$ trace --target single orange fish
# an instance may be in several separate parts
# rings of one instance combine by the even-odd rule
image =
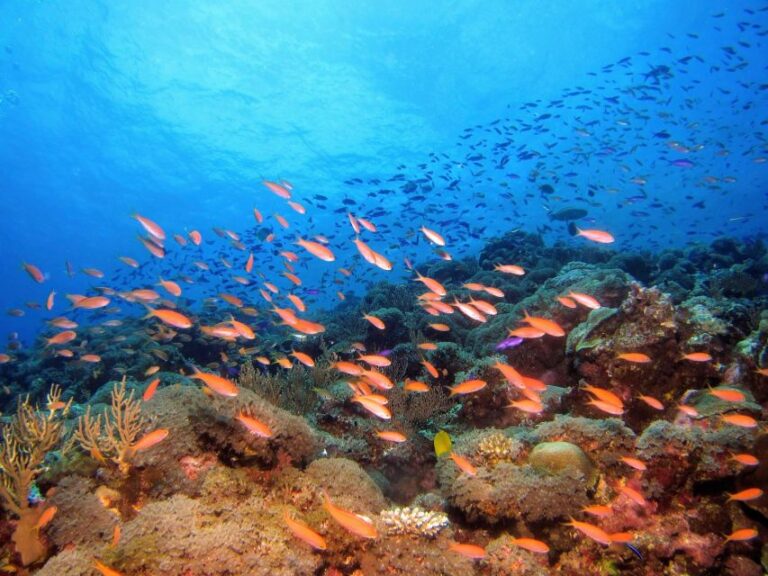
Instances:
[[[554,337],[561,337],[565,335],[565,331],[559,324],[552,320],[541,317],[531,316],[526,312],[523,321],[527,323],[534,328]]]
[[[708,394],[726,402],[744,402],[746,398],[745,394],[739,390],[727,388],[717,388],[708,390]]]
[[[524,412],[532,414],[539,414],[543,412],[544,408],[542,403],[533,399],[523,399],[525,400],[513,401],[507,406],[511,407],[516,408]]]
[[[450,542],[448,546],[450,550],[470,559],[481,559],[485,557],[486,553],[484,548],[476,545],[456,542]]]
[[[163,441],[169,434],[169,429],[156,429],[141,438],[131,447],[133,451],[138,452],[148,449]]]
[[[51,522],[58,510],[56,506],[49,506],[39,516],[37,521],[34,526],[35,529],[41,529]]]
[[[577,235],[597,243],[603,243],[605,244],[612,243],[616,240],[613,235],[606,231],[594,229],[585,229],[583,230],[576,227]]]
[[[726,537],[726,543],[732,541],[745,541],[753,539],[758,536],[758,531],[750,528],[740,529],[733,532]]]
[[[721,420],[725,423],[740,427],[747,428],[755,428],[759,425],[756,419],[750,416],[743,414],[726,414],[721,416]]]
[[[475,379],[462,382],[450,388],[450,392],[449,396],[462,395],[476,392],[481,390],[487,386],[487,382],[483,380]]]
[[[262,183],[272,192],[278,196],[285,199],[290,199],[291,195],[290,191],[284,186],[278,183],[271,181],[264,180]]]
[[[67,330],[59,333],[50,338],[46,339],[46,346],[54,345],[58,345],[65,344],[75,339],[77,336],[76,332],[71,330]]]
[[[234,418],[245,426],[249,433],[257,435],[263,438],[270,438],[273,434],[269,426],[268,425],[245,413],[241,412]]]
[[[382,320],[377,317],[367,314],[363,314],[363,318],[376,328],[380,330],[384,330],[386,328],[385,324]]]
[[[739,463],[746,466],[757,466],[759,463],[759,459],[753,455],[749,454],[737,454],[731,457]]]
[[[192,321],[186,316],[174,310],[168,309],[154,309],[148,306],[146,306],[148,313],[144,318],[156,317],[166,324],[178,329],[189,329],[192,325]]]
[[[708,362],[712,360],[712,356],[705,352],[696,352],[683,355],[683,359],[696,362]]]
[[[577,308],[577,305],[575,301],[569,297],[563,296],[557,296],[556,299],[559,303],[568,308],[573,309]]]
[[[335,257],[332,251],[322,244],[317,242],[304,240],[300,238],[295,243],[306,250],[311,254],[323,261],[330,262],[334,261]]]
[[[376,436],[384,440],[391,442],[398,443],[402,443],[406,441],[407,437],[403,434],[397,431],[387,430],[385,431],[377,431]]]
[[[41,283],[45,280],[45,276],[39,268],[33,264],[24,262],[21,263],[23,268],[36,283]]]
[[[290,517],[287,511],[284,511],[284,520],[287,526],[294,536],[308,544],[312,547],[319,550],[325,550],[327,546],[326,540],[319,534],[310,528],[305,524]]]
[[[425,359],[421,359],[421,363],[430,375],[434,378],[438,378],[439,374],[437,370],[433,364]]]
[[[542,554],[547,554],[550,550],[549,546],[542,541],[530,538],[513,538],[511,543],[531,552]]]
[[[431,388],[425,383],[411,380],[407,380],[404,385],[404,389],[405,391],[421,393],[428,392]]]
[[[657,399],[653,397],[646,395],[639,395],[638,398],[652,408],[659,411],[664,410],[663,404]]]
[[[387,407],[372,399],[369,395],[363,396],[353,396],[352,401],[358,403],[366,410],[372,414],[384,420],[390,420],[392,417],[392,413]]]
[[[651,358],[647,355],[643,353],[632,352],[628,353],[617,354],[617,358],[634,363],[647,363],[651,362]]]
[[[215,374],[205,373],[196,370],[190,377],[192,378],[201,380],[209,389],[223,396],[230,397],[238,396],[237,395],[239,391],[236,385],[232,382]]]
[[[338,524],[351,533],[364,538],[370,539],[374,539],[378,537],[378,533],[372,521],[368,518],[344,509],[338,507],[332,503],[327,493],[324,496],[323,507]]]
[[[579,304],[587,308],[592,309],[597,309],[601,308],[600,302],[592,296],[587,294],[570,291],[567,295],[574,300]]]
[[[472,465],[468,459],[452,451],[451,450],[450,456],[458,468],[469,476],[476,476],[478,470]]]
[[[644,462],[634,457],[625,456],[620,458],[620,460],[629,466],[637,470],[642,471],[646,471],[647,467]]]
[[[417,278],[414,280],[421,282],[431,291],[440,296],[445,296],[447,292],[444,286],[439,282],[431,278],[423,276],[417,270],[416,272]]]
[[[763,490],[756,488],[749,488],[733,494],[729,494],[728,493],[729,497],[727,501],[749,501],[754,500],[759,498],[764,494]]]
[[[521,266],[512,264],[502,265],[503,264],[498,264],[494,266],[494,270],[504,273],[509,274],[520,276],[525,275],[525,270]]]
[[[598,517],[606,517],[612,515],[613,511],[611,507],[606,505],[590,505],[583,508],[582,507],[582,511],[588,514]]]
[[[103,576],[124,576],[124,574],[104,564],[99,561],[94,559],[93,564],[94,568],[98,570]]]
[[[144,392],[142,396],[143,401],[149,401],[154,395],[160,383],[160,378],[156,378],[148,385]]]
[[[601,528],[592,524],[571,519],[570,521],[565,524],[578,530],[586,536],[594,541],[604,545],[610,545],[612,542],[609,535]]]
[[[304,365],[310,367],[315,367],[315,361],[307,354],[302,352],[294,351],[290,354]]]

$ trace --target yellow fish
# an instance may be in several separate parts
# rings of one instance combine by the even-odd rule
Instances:
[[[446,432],[441,430],[435,435],[434,440],[434,445],[435,453],[438,458],[444,454],[446,454],[450,452],[452,448],[452,443],[450,435]]]

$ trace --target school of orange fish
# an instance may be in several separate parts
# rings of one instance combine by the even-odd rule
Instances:
[[[183,295],[179,283],[159,277],[158,284],[167,294],[164,298],[153,286],[122,292],[102,286],[96,294],[65,294],[73,310],[102,310],[118,300],[141,304],[147,309],[146,319],[154,319],[173,330],[189,330],[195,323],[191,316],[177,309],[173,299]],[[386,392],[396,385],[382,370],[392,363],[385,355],[367,353],[361,345],[356,361],[337,361],[334,366],[339,373],[353,378],[347,383],[353,393],[352,400],[373,417],[386,421],[393,419]],[[504,298],[501,289],[472,282],[459,287],[470,295],[461,302],[457,296],[446,302],[448,290],[443,284],[414,270],[415,280],[427,289],[417,299],[425,313],[435,317],[458,313],[479,325],[498,312],[493,303],[478,296],[483,293],[493,298]],[[299,296],[279,289],[274,280],[257,271],[253,252],[248,254],[239,273],[232,271],[233,279],[245,287],[260,282],[258,292],[282,324],[299,335],[322,334],[325,326],[306,317],[307,307]],[[499,360],[493,365],[520,397],[509,404],[509,408],[538,415],[545,410],[541,396],[548,386],[538,378],[522,374],[512,366]],[[56,355],[76,362],[99,363],[100,357],[83,349],[73,350],[69,345],[78,338],[78,324],[63,315],[49,321],[49,325],[59,331],[44,342]],[[375,236],[377,229],[373,221],[346,214],[355,235],[353,244],[366,263],[386,271],[393,269],[393,263],[363,240],[363,235]],[[525,339],[565,337],[566,331],[553,319],[525,312],[519,326],[507,328],[510,336]],[[348,531],[363,538],[377,538],[377,530],[370,519],[334,505],[326,493],[323,506],[332,519]],[[252,341],[258,336],[251,326],[231,316],[214,325],[198,327],[205,335],[231,342]],[[626,413],[622,399],[610,390],[589,384],[583,386],[587,404],[612,417]],[[137,213],[134,217],[146,234],[138,239],[153,258],[164,259],[167,234],[158,223]],[[596,524],[572,518],[567,524],[589,539],[606,546],[632,542],[632,533],[609,534]],[[238,394],[236,382],[220,375],[196,369],[189,377],[201,381],[205,392],[232,398]],[[320,262],[331,263],[337,259],[328,239],[318,234],[310,239],[296,238],[295,245]],[[306,524],[285,514],[285,526],[298,538],[319,551],[327,548],[325,539]],[[294,350],[290,355],[270,358],[253,351],[255,360],[265,365],[273,363],[290,370],[294,361],[311,368],[316,362],[309,354]],[[292,184],[285,182],[264,181],[263,185],[301,216],[307,211],[294,197]],[[602,304],[591,295],[570,291],[557,297],[557,304],[570,308],[599,309]],[[425,355],[420,359],[427,376],[423,381],[405,380],[403,390],[416,394],[430,391],[429,378],[438,378],[438,371]],[[303,285],[294,265],[302,257],[293,251],[279,251],[285,270],[282,275],[294,286]],[[273,434],[268,425],[243,412],[236,418],[248,432],[267,438]],[[757,429],[761,423],[747,414],[731,413],[720,416],[721,425]],[[487,381],[469,378],[450,387],[450,396],[472,395],[486,387]],[[136,451],[146,450],[167,439],[168,429],[157,429],[145,435],[132,447]],[[467,542],[452,542],[449,550],[475,560],[485,557],[484,548]],[[607,245],[615,241],[613,235],[605,230],[577,229],[578,238]],[[708,392],[724,402],[743,402],[746,396],[739,390],[719,387]],[[645,353],[629,350],[616,353],[619,360],[643,365],[655,361]],[[533,538],[516,538],[515,544],[532,552],[546,554],[550,546]],[[467,457],[452,451],[448,455],[462,473],[472,476],[478,471]],[[221,298],[247,315],[256,316],[257,310],[233,294],[222,293]],[[409,441],[405,434],[393,428],[375,431],[377,437],[386,442],[400,443]],[[728,501],[748,501],[762,497],[762,488],[750,487],[728,496]],[[424,225],[418,229],[430,243],[445,251],[446,242],[441,233]],[[725,536],[725,542],[756,539],[758,531],[747,527]],[[497,263],[496,273],[522,276],[527,272],[516,263]],[[646,463],[629,453],[620,460],[639,475],[646,471]],[[679,354],[682,361],[711,362],[713,357],[705,350]],[[46,282],[46,275],[35,265],[26,261],[22,267],[36,283]],[[585,516],[601,517],[612,514],[610,506],[594,505],[583,508]],[[640,506],[647,504],[644,494],[624,485],[619,491]],[[753,454],[741,453],[731,457],[745,468],[760,464]],[[655,410],[666,409],[659,399],[641,394],[637,398]],[[149,402],[161,382],[157,377],[146,386],[142,398]],[[388,330],[382,319],[367,313],[362,317],[378,330]],[[106,576],[116,576],[120,573],[96,560],[94,567]],[[44,307],[49,311],[61,306],[56,300],[56,290],[51,290]],[[192,245],[201,245],[202,233],[193,229],[187,236]],[[451,330],[446,323],[434,322],[429,325],[437,334]],[[690,416],[697,416],[695,407],[681,403],[676,409]],[[436,342],[423,342],[417,345],[425,354],[437,348]],[[49,522],[57,510],[50,508],[40,518],[41,527]],[[83,271],[94,278],[104,278],[102,271],[90,268]],[[290,227],[285,217],[275,213],[275,218],[284,230]],[[141,266],[134,258],[120,257],[125,266]],[[265,221],[258,208],[253,211],[257,225]],[[239,235],[227,229],[226,233],[237,247]],[[0,363],[13,362],[11,354],[1,354]],[[174,237],[182,248],[188,240],[177,233]],[[156,365],[145,374],[149,377],[160,369]],[[201,260],[195,264],[203,270],[207,264]],[[768,368],[757,370],[763,376],[768,376]],[[274,240],[274,233],[266,237],[267,244]],[[340,269],[345,276],[352,273],[346,268]],[[413,270],[412,264],[406,259],[406,268]],[[280,307],[280,299],[285,298],[286,306]]]

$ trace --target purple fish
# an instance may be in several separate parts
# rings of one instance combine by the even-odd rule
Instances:
[[[502,341],[496,345],[495,350],[499,351],[504,350],[509,348],[513,348],[519,345],[523,342],[523,339],[518,337],[511,337]]]
[[[677,167],[686,168],[691,168],[695,166],[695,165],[692,161],[685,159],[678,159],[671,162],[672,165]]]

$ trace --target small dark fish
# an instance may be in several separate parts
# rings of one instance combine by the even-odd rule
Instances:
[[[563,221],[568,221],[577,220],[583,218],[587,215],[587,211],[583,209],[579,208],[566,208],[560,210],[556,212],[551,212],[549,215],[550,219],[554,220]]]
[[[644,558],[641,552],[633,545],[629,543],[626,543],[626,546],[643,562]]]

